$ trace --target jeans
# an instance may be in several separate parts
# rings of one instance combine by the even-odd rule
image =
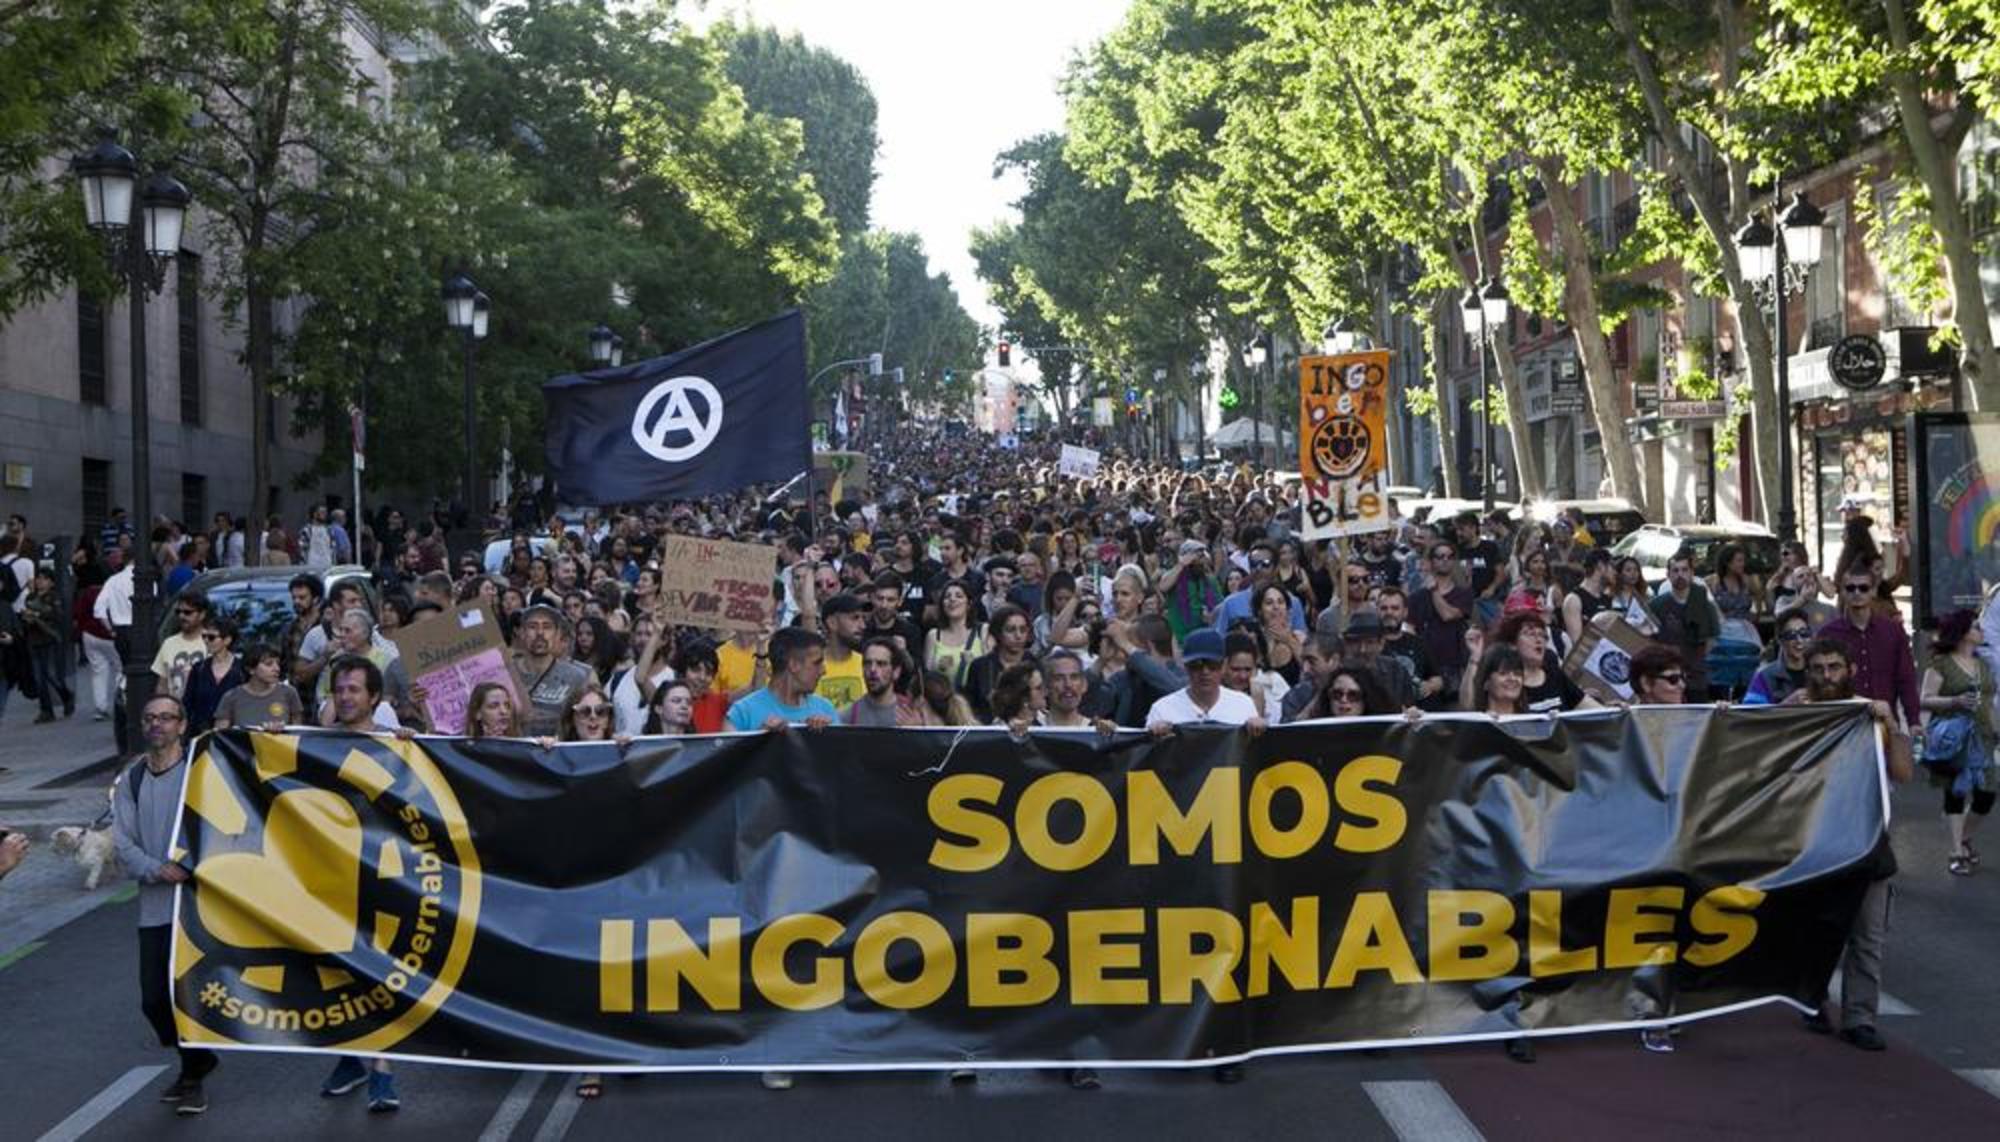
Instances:
[[[74,696],[63,675],[62,660],[66,647],[61,641],[53,641],[46,644],[31,646],[30,653],[41,712],[45,715],[52,715],[54,700],[59,697],[66,712],[74,710]]]
[[[121,668],[117,647],[113,641],[84,632],[80,637],[89,670],[89,690],[94,714],[109,717],[112,713],[116,695],[116,686]]]

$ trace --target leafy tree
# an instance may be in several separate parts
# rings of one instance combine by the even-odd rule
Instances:
[[[796,34],[785,36],[771,28],[723,22],[713,32],[727,52],[726,74],[742,90],[751,109],[770,117],[797,121],[803,130],[803,163],[843,239],[859,235],[867,228],[879,141],[876,128],[877,103],[865,79],[853,65],[827,50],[811,45]]]

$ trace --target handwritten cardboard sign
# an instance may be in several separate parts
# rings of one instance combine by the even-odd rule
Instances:
[[[1601,612],[1585,625],[1581,635],[1564,660],[1563,667],[1580,688],[1603,702],[1631,700],[1630,658],[1652,641],[1622,618],[1611,612]]]
[[[1059,473],[1064,476],[1087,477],[1097,475],[1100,459],[1099,453],[1095,450],[1075,445],[1063,444],[1059,464]]]
[[[473,690],[483,682],[499,682],[514,690],[514,684],[498,619],[483,604],[469,603],[448,612],[403,627],[391,635],[412,684],[424,689],[426,713],[433,732],[457,734],[467,730],[467,708]],[[517,708],[524,708],[519,692],[513,693]]]
[[[1386,465],[1389,352],[1382,349],[1330,356],[1309,355],[1300,359],[1299,436],[1303,535],[1309,539],[1331,538],[1386,529],[1393,526],[1381,484]]]
[[[737,631],[757,631],[772,617],[775,550],[771,546],[676,535],[669,537],[660,556],[662,619],[672,624]]]

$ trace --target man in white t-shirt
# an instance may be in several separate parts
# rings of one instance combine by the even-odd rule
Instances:
[[[1204,722],[1225,725],[1240,725],[1257,734],[1267,726],[1249,695],[1222,688],[1222,666],[1225,656],[1225,640],[1221,634],[1210,628],[1201,628],[1191,632],[1183,643],[1181,659],[1187,669],[1188,686],[1164,695],[1153,704],[1146,717],[1147,728],[1155,737],[1165,737],[1178,725]]]

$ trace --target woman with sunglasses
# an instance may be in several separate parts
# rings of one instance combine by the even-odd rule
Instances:
[[[1801,607],[1782,612],[1778,619],[1773,655],[1753,673],[1742,701],[1742,705],[1774,705],[1783,703],[1806,683],[1806,649],[1813,637],[1813,625],[1807,612]]]
[[[560,742],[614,742],[621,747],[629,743],[629,736],[613,734],[614,707],[610,697],[598,682],[586,682],[564,705],[559,716]],[[580,1075],[575,1092],[580,1099],[597,1099],[603,1092],[602,1075],[594,1072]],[[543,738],[539,743],[545,748],[554,747],[556,740]]]
[[[200,636],[206,656],[190,669],[183,697],[189,734],[199,734],[213,727],[217,708],[223,695],[246,681],[247,673],[235,650],[237,627],[230,618],[211,614],[201,627]]]

